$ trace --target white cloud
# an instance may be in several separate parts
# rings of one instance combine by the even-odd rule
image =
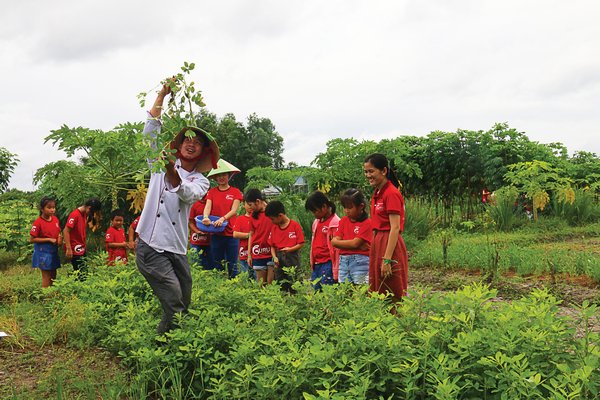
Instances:
[[[138,92],[151,90],[164,77],[177,71],[184,60],[197,63],[194,79],[203,91],[210,110],[220,115],[232,111],[242,121],[252,112],[271,119],[285,140],[285,161],[310,162],[332,137],[381,138],[399,134],[425,135],[434,130],[454,131],[458,129],[487,130],[496,122],[505,121],[537,142],[562,142],[571,150],[585,150],[600,153],[600,143],[595,138],[600,122],[596,107],[600,100],[600,25],[595,21],[600,5],[593,1],[524,1],[484,2],[471,0],[447,1],[281,1],[176,2],[168,5],[159,1],[105,2],[59,0],[48,4],[26,0],[5,6],[0,17],[0,73],[5,79],[0,115],[3,130],[1,145],[18,154],[22,161],[11,187],[31,188],[29,169],[62,156],[43,142],[44,135],[63,124],[108,129],[122,122],[143,119],[135,97]],[[28,146],[20,144],[22,137],[14,132],[30,132]]]

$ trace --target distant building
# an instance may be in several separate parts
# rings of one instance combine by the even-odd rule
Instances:
[[[297,177],[293,185],[292,184],[292,189],[294,193],[308,193],[309,189],[308,187],[308,183],[304,177],[300,176],[298,177]]]
[[[279,196],[282,192],[281,188],[277,187],[273,185],[269,185],[262,190],[263,195],[267,198],[271,198]]]

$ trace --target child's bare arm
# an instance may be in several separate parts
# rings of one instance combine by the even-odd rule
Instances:
[[[359,250],[364,250],[368,249],[368,243],[363,239],[359,237],[356,237],[352,239],[347,240],[343,240],[339,237],[335,236],[331,242],[333,246],[339,249],[352,250],[361,249]]]

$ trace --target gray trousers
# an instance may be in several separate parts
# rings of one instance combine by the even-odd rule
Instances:
[[[192,280],[189,263],[186,255],[182,255],[169,252],[158,252],[140,239],[136,251],[136,262],[138,269],[145,278],[151,287],[155,295],[159,300],[161,304],[163,312],[161,320],[157,328],[157,333],[162,334],[174,328],[173,321],[175,313],[186,313],[191,300],[192,284]]]

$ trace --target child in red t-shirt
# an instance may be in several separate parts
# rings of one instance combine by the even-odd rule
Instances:
[[[222,226],[226,220],[228,224],[223,232],[212,234],[210,243],[214,267],[221,270],[226,269],[230,278],[234,278],[238,273],[237,265],[239,241],[233,237],[233,227],[235,223],[237,212],[243,198],[242,192],[238,189],[229,185],[229,180],[234,173],[239,172],[237,168],[221,159],[218,164],[218,168],[210,172],[207,176],[216,180],[218,186],[210,189],[206,196],[206,205],[203,212],[204,217],[202,222],[205,226],[211,224],[209,215],[217,216],[221,218],[211,223],[216,227]]]
[[[245,202],[251,207],[252,211],[251,223],[248,244],[248,265],[252,267],[256,274],[256,280],[265,284],[267,281],[268,274],[274,274],[271,255],[271,248],[268,239],[271,231],[272,223],[265,214],[266,203],[260,190],[256,189],[249,189],[244,196]]]
[[[56,278],[57,269],[61,266],[58,251],[58,247],[62,245],[62,236],[58,219],[55,215],[56,209],[56,201],[48,197],[43,197],[40,203],[40,215],[34,222],[30,231],[30,237],[29,242],[34,244],[34,250],[32,260],[32,268],[40,268],[42,276],[42,287],[45,288],[51,286]]]
[[[279,201],[272,201],[266,205],[265,214],[270,219],[273,224],[268,241],[271,247],[271,253],[274,264],[274,277],[270,279],[281,282],[281,289],[289,293],[295,292],[292,288],[292,279],[285,269],[292,267],[298,268],[301,265],[300,254],[299,250],[304,246],[304,234],[300,225],[295,221],[286,216],[284,204]]]
[[[82,259],[86,253],[86,231],[88,220],[93,221],[96,212],[100,211],[101,207],[101,202],[96,198],[90,198],[82,205],[78,207],[69,214],[67,221],[63,230],[63,234],[65,249],[65,257],[71,262],[74,271],[80,271],[80,279],[84,278],[86,271],[86,266]]]
[[[373,233],[370,220],[366,211],[366,200],[363,194],[355,188],[346,190],[339,200],[344,208],[345,216],[340,220],[338,228],[331,242],[334,247],[340,249],[340,260],[338,276],[338,282],[350,282],[356,284],[367,284],[369,273],[369,254],[370,244]]]
[[[203,269],[208,270],[213,268],[214,261],[213,261],[211,249],[211,236],[209,233],[201,231],[197,226],[195,218],[198,216],[203,216],[206,204],[206,196],[194,203],[191,208],[189,219],[190,241],[190,245],[193,250],[191,253],[193,261],[200,265]]]
[[[243,202],[245,214],[237,217],[235,225],[233,228],[233,237],[239,240],[238,255],[240,268],[238,272],[247,272],[252,279],[257,279],[253,269],[248,264],[248,241],[250,233],[252,209],[250,205],[246,202]]]
[[[312,270],[311,281],[321,280],[314,284],[315,289],[320,290],[322,285],[328,285],[335,284],[337,281],[339,262],[339,252],[331,245],[331,240],[338,226],[340,218],[335,214],[336,208],[334,203],[329,200],[325,194],[319,191],[314,191],[307,199],[305,203],[305,208],[313,213],[315,217],[312,227],[312,231],[311,252],[310,257]]]
[[[137,246],[137,242],[138,236],[136,232],[136,229],[140,219],[141,215],[139,215],[131,224],[128,229],[128,249],[131,250],[135,250]]]
[[[120,210],[114,210],[111,214],[111,225],[107,230],[105,236],[106,250],[108,253],[108,266],[114,266],[116,261],[126,264],[127,262],[127,254],[128,242],[126,241],[125,232],[123,228],[124,218],[124,213]]]

